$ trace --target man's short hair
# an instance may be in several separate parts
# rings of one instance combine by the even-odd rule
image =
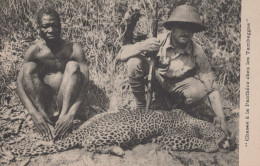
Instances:
[[[60,17],[59,15],[54,8],[50,7],[44,7],[42,8],[41,8],[37,14],[37,24],[40,25],[41,25],[42,21],[42,18],[44,14],[49,15],[55,16],[54,17],[58,20],[56,21],[60,22]]]

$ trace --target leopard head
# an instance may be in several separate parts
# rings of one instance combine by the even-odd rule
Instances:
[[[237,147],[236,141],[235,137],[226,137],[225,135],[225,137],[221,139],[218,143],[219,150],[224,152],[229,151],[234,151]]]

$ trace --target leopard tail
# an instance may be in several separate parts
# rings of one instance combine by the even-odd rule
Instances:
[[[51,145],[37,145],[32,147],[18,148],[11,148],[10,151],[13,155],[18,156],[34,156],[44,154],[50,154],[58,152],[65,151],[71,149],[76,146],[80,146],[82,140],[79,140],[79,139],[76,135],[72,134],[66,138],[62,140],[60,140],[56,142]]]

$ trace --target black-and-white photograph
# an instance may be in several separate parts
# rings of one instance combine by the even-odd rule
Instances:
[[[240,106],[241,32],[241,0],[73,0],[5,0],[0,2],[0,144],[0,165],[13,165],[32,166],[36,165],[129,166],[171,166],[239,166],[239,139]],[[249,139],[249,134],[242,138]]]

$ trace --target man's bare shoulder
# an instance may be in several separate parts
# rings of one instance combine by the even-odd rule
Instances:
[[[29,47],[27,51],[31,51],[36,52],[45,47],[46,47],[46,42],[42,40],[37,40],[34,44]]]
[[[27,50],[24,57],[25,62],[29,61],[33,61],[37,56],[37,54],[41,49],[42,48],[47,45],[46,44],[44,41],[38,40],[40,41],[37,41],[27,49]]]
[[[72,45],[72,50],[73,50],[72,54],[72,58],[76,59],[80,59],[85,58],[85,56],[82,48],[79,44],[75,43],[71,43]]]
[[[77,57],[79,54],[82,50],[81,46],[78,44],[67,40],[63,40],[63,49],[70,49],[72,54],[75,54]]]
[[[35,47],[35,49],[39,49],[43,47],[46,47],[47,45],[45,41],[43,40],[38,40],[30,47]]]

